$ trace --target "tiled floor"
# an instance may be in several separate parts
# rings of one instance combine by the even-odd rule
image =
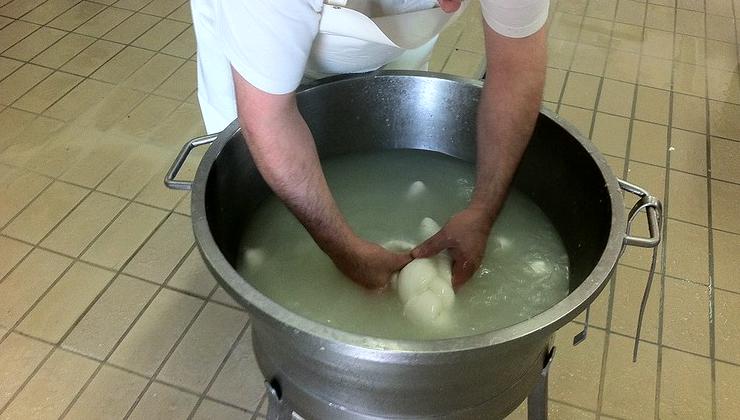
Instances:
[[[263,386],[251,350],[248,316],[217,286],[194,248],[186,194],[164,190],[161,177],[182,142],[203,132],[195,94],[194,42],[188,3],[183,0],[0,0],[0,419],[61,418],[261,418],[264,414]],[[648,188],[664,202],[667,216],[655,287],[649,303],[638,364],[631,363],[631,341],[650,254],[631,248],[624,256],[615,277],[591,310],[592,327],[588,340],[574,349],[569,340],[582,327],[575,321],[557,335],[558,353],[551,377],[551,418],[735,418],[740,410],[740,100],[738,53],[740,0],[553,0],[545,104],[573,123],[603,151],[616,174]],[[476,77],[482,73],[482,35],[476,4],[443,34],[432,59],[432,70]],[[522,418],[523,406],[511,418]]]

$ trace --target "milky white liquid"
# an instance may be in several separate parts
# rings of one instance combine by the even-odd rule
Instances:
[[[568,294],[568,258],[560,237],[543,212],[522,193],[512,190],[492,230],[483,264],[474,277],[458,290],[451,311],[451,325],[441,328],[414,324],[404,317],[401,303],[396,292],[390,287],[382,293],[367,291],[344,277],[316,245],[302,226],[277,198],[271,197],[262,204],[246,228],[237,269],[252,285],[274,301],[302,316],[347,331],[370,336],[398,339],[433,339],[472,335],[502,328],[527,319],[548,309]],[[342,212],[356,233],[380,245],[391,239],[418,243],[419,223],[425,217],[431,217],[441,225],[469,202],[474,183],[474,165],[438,153],[412,150],[398,150],[364,154],[356,154],[321,162],[332,192]]]

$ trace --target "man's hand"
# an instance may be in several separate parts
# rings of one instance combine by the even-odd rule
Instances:
[[[468,207],[452,217],[439,232],[415,248],[412,252],[413,258],[428,258],[446,249],[452,259],[452,284],[455,289],[471,278],[481,264],[492,222],[492,216],[487,209]]]
[[[352,249],[329,255],[339,270],[353,281],[369,289],[384,289],[390,281],[393,274],[402,268],[412,260],[410,253],[399,254],[391,252],[376,244],[358,238]]]
[[[460,8],[462,0],[438,0],[440,7],[444,12],[448,13],[452,13],[456,11]]]

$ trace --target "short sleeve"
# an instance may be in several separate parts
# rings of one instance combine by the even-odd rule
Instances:
[[[313,42],[318,33],[321,9],[323,4],[321,0],[220,0],[217,7],[216,30],[219,30],[224,52],[234,69],[247,81],[262,91],[274,94],[284,94],[294,91],[300,83]]]
[[[496,32],[504,36],[512,38],[522,38],[530,35],[536,32],[543,27],[547,20],[549,7],[549,0],[480,0],[483,17],[487,24]]]

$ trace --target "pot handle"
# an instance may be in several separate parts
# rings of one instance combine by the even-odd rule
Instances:
[[[182,148],[172,164],[165,177],[164,182],[168,188],[176,190],[190,190],[192,186],[192,181],[183,181],[175,179],[178,173],[182,167],[191,151],[195,148],[199,146],[212,143],[218,136],[218,134],[211,134],[194,138],[188,141]]]

